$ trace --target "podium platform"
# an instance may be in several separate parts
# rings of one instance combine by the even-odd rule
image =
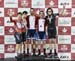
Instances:
[[[60,61],[60,59],[59,58],[55,58],[43,57],[26,57],[28,58],[23,58],[22,61]]]
[[[56,57],[50,57],[38,56],[28,56],[30,57],[25,57],[21,58],[23,57],[19,57],[18,56],[17,61],[60,61],[59,57],[54,58]]]

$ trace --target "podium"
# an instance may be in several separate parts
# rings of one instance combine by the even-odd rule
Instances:
[[[19,57],[18,56],[17,61],[60,61],[59,57],[58,56],[56,57],[52,56],[54,57],[50,57],[40,56],[31,56],[27,57]]]

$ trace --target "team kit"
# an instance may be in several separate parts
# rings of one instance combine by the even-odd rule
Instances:
[[[30,56],[30,54],[29,49],[30,51],[29,46],[30,48],[28,41],[31,42],[31,48],[33,57],[34,56],[38,55],[39,57],[41,55],[46,56],[50,56],[54,55],[57,56],[58,54],[57,53],[56,40],[57,36],[57,32],[55,23],[57,16],[62,15],[63,15],[63,13],[65,8],[64,4],[63,7],[61,11],[57,13],[54,13],[52,8],[47,8],[46,12],[46,16],[45,17],[45,12],[42,10],[39,11],[39,14],[37,14],[35,13],[35,9],[34,8],[30,8],[30,14],[29,16],[27,11],[19,12],[17,14],[17,19],[13,19],[12,17],[12,13],[9,14],[10,20],[10,22],[13,22],[14,24],[15,33],[14,34],[16,45],[16,50],[17,56],[24,53],[26,56]],[[46,44],[46,40],[48,39],[49,41],[49,52],[47,55],[46,51],[46,46],[47,48]],[[43,46],[43,54],[41,54],[41,45],[40,47],[41,43]],[[52,49],[54,52],[55,53],[52,53]],[[36,51],[38,51],[37,55],[36,52]],[[23,47],[23,51],[22,49]]]

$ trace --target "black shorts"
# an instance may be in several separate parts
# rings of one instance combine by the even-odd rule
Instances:
[[[23,42],[26,41],[26,32],[22,32],[21,36],[22,34],[22,40]]]
[[[20,44],[22,41],[22,37],[21,33],[15,32],[14,36],[15,38],[16,44]]]
[[[36,30],[34,29],[29,29],[27,33],[27,38],[35,38],[35,36]]]
[[[46,33],[44,32],[38,32],[39,38],[39,39],[43,40],[47,38],[44,37],[46,37]]]
[[[48,38],[56,38],[56,28],[48,28]]]

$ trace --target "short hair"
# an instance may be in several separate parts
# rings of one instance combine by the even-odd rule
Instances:
[[[34,8],[30,8],[30,10],[34,10]]]
[[[43,12],[44,15],[44,11],[40,11],[39,13],[40,15],[40,12]]]
[[[29,8],[32,9],[34,10],[34,8]]]
[[[23,14],[28,14],[28,12],[27,11],[23,11],[22,15]]]
[[[53,15],[53,9],[52,8],[48,8],[46,12],[46,14],[48,14],[48,10],[51,10]]]
[[[19,15],[19,14],[22,15],[22,14],[23,13],[19,12],[16,14]]]

